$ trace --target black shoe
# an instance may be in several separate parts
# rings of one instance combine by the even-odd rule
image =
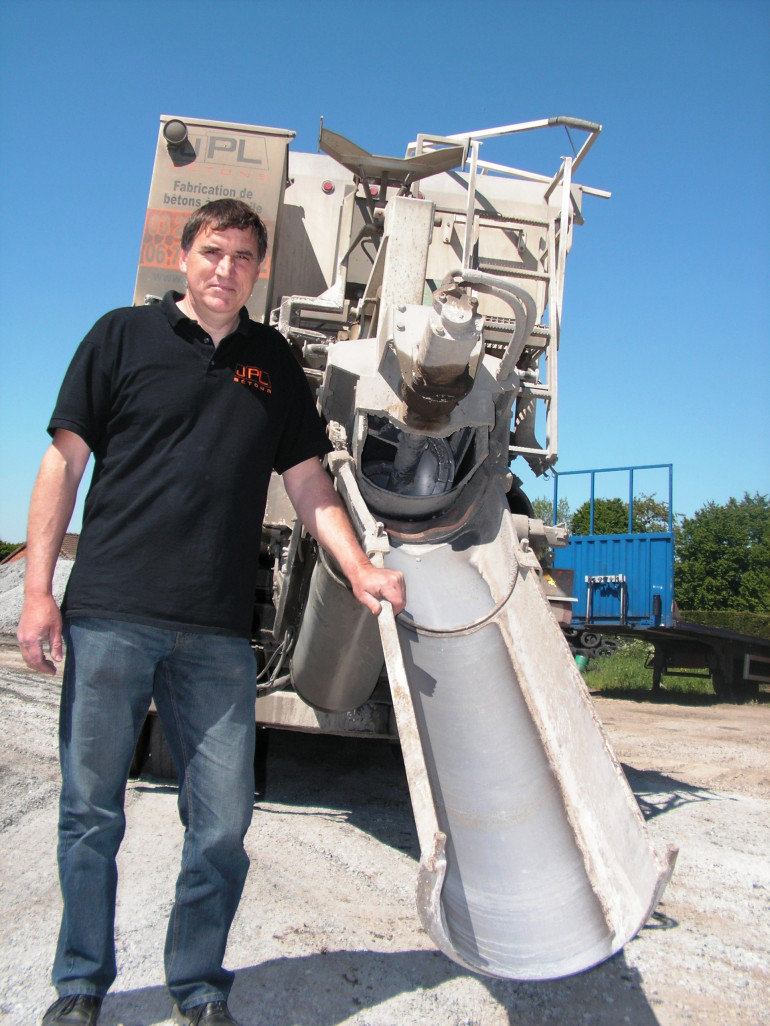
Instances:
[[[199,1005],[183,1011],[175,1004],[174,1011],[174,1017],[179,1026],[240,1026],[231,1016],[225,1001],[215,1001]]]
[[[58,999],[49,1008],[44,1015],[41,1026],[96,1026],[102,1002],[101,998],[90,995],[70,995]]]

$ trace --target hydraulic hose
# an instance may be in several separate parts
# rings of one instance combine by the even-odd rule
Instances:
[[[458,282],[464,282],[501,299],[513,309],[515,316],[515,322],[513,334],[499,367],[497,377],[498,382],[505,380],[514,368],[535,325],[537,317],[535,302],[527,291],[502,277],[470,268],[461,268],[447,274],[442,283],[442,289]]]

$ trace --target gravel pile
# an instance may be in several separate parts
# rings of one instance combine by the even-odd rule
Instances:
[[[23,603],[23,593],[26,559],[22,558],[0,567],[0,634],[15,634]],[[64,558],[59,558],[54,575],[54,596],[57,603],[61,603],[68,578],[74,561]]]

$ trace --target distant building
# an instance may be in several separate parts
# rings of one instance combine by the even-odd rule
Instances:
[[[59,553],[59,557],[74,561],[77,550],[79,538],[79,534],[66,533],[64,537],[62,543]],[[0,565],[5,565],[26,557],[27,543],[25,542],[9,553],[10,554],[0,561]]]

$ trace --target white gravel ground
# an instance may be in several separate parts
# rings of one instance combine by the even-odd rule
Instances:
[[[657,916],[614,960],[574,978],[539,984],[495,980],[470,974],[436,952],[420,926],[414,902],[418,849],[403,767],[386,743],[273,732],[268,763],[268,791],[259,803],[246,841],[253,865],[231,937],[227,962],[237,973],[230,1006],[244,1026],[625,1026],[683,1026],[687,1024],[758,1026],[770,1021],[770,785],[770,704],[689,706],[596,699],[596,705],[645,814],[655,846],[678,845],[679,861]],[[58,776],[56,745],[58,681],[25,671],[7,635],[0,647],[0,704],[3,726],[0,744],[0,1024],[35,1026],[53,995],[48,980],[60,913],[55,854]],[[121,852],[117,936],[120,976],[103,1007],[100,1026],[171,1026],[170,1002],[162,982],[162,950],[181,844],[173,786],[147,778],[130,782],[127,797],[128,833]],[[5,617],[19,582],[6,566],[0,578],[0,610]]]

